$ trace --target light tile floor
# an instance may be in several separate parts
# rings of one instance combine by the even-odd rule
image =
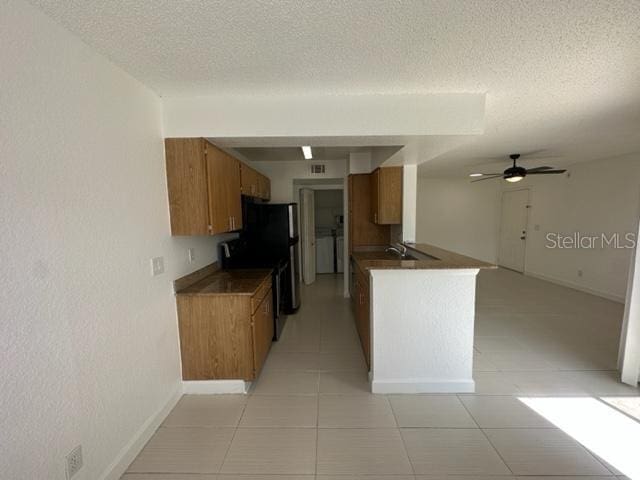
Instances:
[[[554,479],[615,479],[619,472],[518,400],[518,396],[596,396],[631,417],[640,418],[640,391],[618,383],[615,368],[623,307],[613,302],[504,270],[481,272],[478,283],[474,376],[477,383],[476,395],[374,395],[369,392],[366,369],[354,324],[349,300],[343,298],[341,277],[321,275],[313,286],[302,288],[302,309],[289,319],[282,339],[274,344],[261,374],[249,395],[207,396],[184,396],[122,478],[126,480],[303,480],[437,480]]]

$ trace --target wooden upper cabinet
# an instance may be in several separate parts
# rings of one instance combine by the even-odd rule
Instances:
[[[371,178],[374,174],[354,174],[349,175],[348,184],[349,193],[348,197],[349,215],[349,252],[353,251],[354,247],[371,246],[387,246],[390,242],[390,227],[387,225],[376,225],[371,220],[372,189],[371,187],[372,183]]]
[[[247,165],[242,163],[241,166],[241,178],[242,194],[253,197],[265,200],[270,200],[270,179]]]
[[[243,163],[241,165],[241,190],[243,195],[252,196],[258,196],[259,188],[259,174],[257,171]]]
[[[200,138],[175,139],[171,138],[165,140],[167,181],[172,235],[208,235],[209,229],[208,190],[205,151],[205,140]]]
[[[242,223],[240,168],[240,162],[225,152],[208,143],[206,147],[206,156],[208,176],[209,206],[211,230],[212,235],[241,229]]]
[[[376,224],[383,225],[402,224],[402,167],[386,167],[376,169],[371,175],[371,221]]]
[[[271,196],[271,187],[269,178],[261,174],[258,174],[258,197],[265,200],[270,200]]]
[[[167,181],[168,189],[172,235],[210,235],[238,230],[242,228],[242,206],[241,196],[246,188],[258,192],[258,173],[235,158],[202,138],[171,138],[165,140]],[[243,172],[250,183],[254,187],[244,187],[243,182]]]
[[[239,230],[243,227],[242,218],[241,180],[241,162],[235,158],[227,154],[230,172],[228,177],[229,183],[229,187],[228,196],[230,208],[229,212],[232,219],[232,231]]]

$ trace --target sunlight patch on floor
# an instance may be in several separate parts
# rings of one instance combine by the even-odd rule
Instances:
[[[595,398],[535,397],[520,397],[519,400],[562,430],[589,450],[632,479],[640,479],[640,457],[638,453],[638,444],[640,437],[640,423],[629,416]],[[638,403],[639,397],[627,397],[625,401]]]
[[[602,401],[607,403],[630,416],[635,418],[640,422],[640,397],[599,397]]]

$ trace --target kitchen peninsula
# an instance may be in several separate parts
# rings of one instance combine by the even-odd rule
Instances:
[[[356,311],[356,323],[370,369],[371,389],[373,393],[472,393],[476,388],[472,377],[475,310],[476,276],[480,269],[497,267],[487,263],[426,244],[406,244],[408,255],[404,257],[378,249],[353,250],[352,257],[355,277],[353,297]]]

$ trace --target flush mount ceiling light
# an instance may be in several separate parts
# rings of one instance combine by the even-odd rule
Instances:
[[[302,146],[301,148],[305,159],[308,160],[312,159],[312,153],[311,146]]]

